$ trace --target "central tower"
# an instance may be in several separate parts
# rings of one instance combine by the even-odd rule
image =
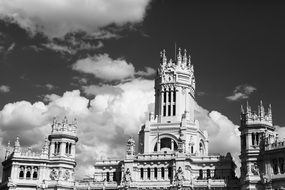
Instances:
[[[155,116],[158,117],[158,122],[162,123],[169,122],[176,122],[181,121],[181,118],[184,117],[189,121],[194,122],[195,88],[195,81],[193,65],[191,63],[191,55],[187,56],[186,50],[184,50],[184,56],[181,55],[181,49],[179,48],[177,56],[174,61],[171,59],[167,60],[165,49],[161,53],[161,59],[157,77],[155,80]]]
[[[155,108],[154,113],[151,113],[149,119],[139,132],[139,152],[148,154],[159,153],[170,153],[179,152],[185,155],[208,155],[208,136],[206,131],[202,132],[199,128],[199,122],[194,119],[195,101],[195,84],[194,69],[191,63],[191,56],[187,55],[187,51],[184,49],[183,56],[180,48],[179,47],[177,55],[174,60],[170,59],[168,60],[166,56],[165,50],[161,51],[160,56],[160,63],[157,71],[157,75],[155,81]]]

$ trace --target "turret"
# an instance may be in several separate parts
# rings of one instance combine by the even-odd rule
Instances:
[[[239,128],[241,135],[240,134],[241,142],[241,153],[240,157],[241,161],[241,175],[242,189],[249,189],[249,187],[256,188],[261,179],[259,173],[263,169],[259,167],[258,160],[260,156],[262,149],[264,137],[269,134],[273,135],[274,133],[275,127],[273,126],[272,119],[271,105],[269,105],[268,112],[265,111],[262,100],[257,108],[257,112],[253,111],[247,101],[246,108],[245,110],[241,105],[241,124]]]
[[[58,122],[56,118],[54,118],[52,126],[52,130],[50,135],[48,137],[50,144],[49,156],[52,157],[65,157],[74,159],[75,157],[75,145],[78,140],[77,134],[76,133],[77,127],[77,123],[76,119],[71,123],[68,122],[67,117],[63,117],[65,118],[60,122]]]

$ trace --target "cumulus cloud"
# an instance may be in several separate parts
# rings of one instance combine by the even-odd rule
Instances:
[[[236,87],[235,88],[232,95],[231,96],[227,96],[226,99],[230,101],[236,101],[244,99],[248,99],[251,93],[252,94],[255,90],[256,92],[256,88],[250,85],[244,84],[245,85],[240,85]]]
[[[135,0],[137,1],[128,0],[59,0],[0,0],[0,12],[6,16],[12,17],[20,23],[23,27],[28,28],[34,31],[38,30],[42,31],[48,35],[53,37],[56,36],[62,36],[70,31],[83,30],[89,32],[94,32],[99,28],[113,23],[120,25],[127,23],[141,22],[144,17],[149,0]]]
[[[144,123],[148,110],[148,105],[154,101],[153,80],[136,79],[113,87],[120,90],[120,93],[114,93],[100,89],[94,93],[98,96],[90,100],[81,95],[79,90],[68,91],[61,95],[54,94],[46,95],[45,100],[49,103],[37,102],[33,104],[26,101],[21,101],[5,105],[0,112],[0,138],[2,145],[16,138],[19,134],[22,145],[31,145],[34,147],[40,147],[44,140],[45,135],[50,133],[50,124],[54,116],[62,118],[66,115],[70,118],[76,117],[79,122],[78,135],[80,140],[77,146],[77,158],[78,164],[77,168],[79,177],[83,177],[86,173],[86,168],[89,168],[92,176],[92,165],[96,159],[111,157],[123,157],[125,150],[125,143],[129,135],[135,136],[140,127]],[[30,139],[32,133],[35,138]]]
[[[121,58],[117,59],[114,59],[110,58],[108,54],[100,54],[92,57],[89,57],[82,59],[79,60],[74,63],[72,68],[77,71],[85,73],[92,74],[97,78],[107,81],[124,80],[122,79],[132,78],[136,75],[143,76],[149,76],[155,74],[154,69],[147,67],[146,66],[146,71],[140,71],[136,72],[134,67],[133,64],[129,63],[125,60]]]
[[[196,104],[195,118],[199,121],[201,130],[207,130],[209,137],[209,154],[222,154],[224,155],[229,152],[231,153],[237,165],[240,166],[239,153],[240,155],[240,133],[238,129],[239,126],[234,124],[228,117],[217,111],[209,111]],[[239,175],[239,166],[235,172]]]
[[[7,85],[1,85],[0,88],[0,93],[6,93],[10,92],[10,87]]]

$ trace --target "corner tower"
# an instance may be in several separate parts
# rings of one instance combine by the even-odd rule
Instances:
[[[172,59],[167,60],[166,54],[165,50],[162,51],[160,56],[161,58],[160,65],[158,69],[158,74],[155,80],[155,115],[158,116],[158,122],[164,123],[165,122],[174,122],[181,121],[182,116],[188,120],[194,123],[194,113],[195,91],[195,81],[193,65],[191,63],[191,57],[189,54],[187,57],[187,52],[185,49],[183,57],[181,54],[181,49],[179,48],[177,57],[176,57],[174,62]]]
[[[247,102],[246,109],[245,111],[241,105],[241,125],[239,129],[241,132],[240,139],[241,137],[241,153],[240,157],[241,161],[241,189],[262,189],[261,180],[261,174],[263,169],[261,164],[259,163],[260,155],[262,147],[262,143],[265,132],[268,134],[275,136],[275,128],[272,122],[272,115],[271,106],[270,104],[266,113],[262,101],[260,101],[257,112],[253,111]]]

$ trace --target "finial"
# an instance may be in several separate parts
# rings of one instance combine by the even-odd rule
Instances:
[[[19,147],[20,146],[19,137],[18,136],[16,137],[15,146]]]
[[[244,109],[242,104],[241,107],[241,113],[244,114]]]
[[[181,48],[178,49],[177,61],[177,65],[180,65],[181,63]]]
[[[184,65],[187,65],[187,51],[188,50],[184,49],[183,62]]]
[[[163,49],[162,54],[162,61],[164,65],[167,63],[166,53],[165,49]]]
[[[260,101],[260,106],[264,107],[263,106],[263,103],[261,99]]]
[[[63,122],[66,123],[68,123],[67,116],[64,116]]]
[[[7,148],[10,148],[10,141],[8,141]]]
[[[189,52],[188,59],[188,66],[192,65],[191,64],[191,56]]]

